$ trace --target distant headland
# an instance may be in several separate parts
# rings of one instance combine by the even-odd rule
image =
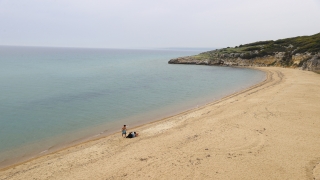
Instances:
[[[194,56],[181,57],[174,59],[172,59],[167,63],[172,64],[188,64],[207,65],[230,66],[253,66],[262,67],[271,66],[284,67],[299,68],[303,70],[313,71],[319,73],[320,73],[320,33],[309,36],[301,36],[290,38],[276,40],[262,41],[231,47],[230,47],[204,52]]]

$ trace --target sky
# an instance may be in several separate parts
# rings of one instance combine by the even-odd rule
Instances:
[[[267,40],[274,40],[291,37],[316,34],[320,32],[320,0],[0,0],[0,45],[71,47],[106,48],[164,48],[177,47],[200,48],[213,48],[232,47],[253,42]]]

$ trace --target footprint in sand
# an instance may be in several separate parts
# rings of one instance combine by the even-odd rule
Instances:
[[[187,148],[191,144],[193,148],[192,151],[201,154],[205,153],[206,154],[210,152],[216,153],[221,153],[225,154],[227,152],[234,153],[236,152],[241,154],[246,153],[254,154],[254,153],[259,151],[263,146],[265,142],[263,133],[266,129],[257,130],[253,130],[245,129],[244,127],[240,127],[236,125],[233,126],[229,124],[219,128],[219,131],[210,131],[210,133],[207,133],[206,136],[210,136],[213,138],[201,138],[202,135],[197,136],[197,138],[189,138],[186,143],[189,144],[185,149],[181,143],[181,151],[189,152],[191,150]]]

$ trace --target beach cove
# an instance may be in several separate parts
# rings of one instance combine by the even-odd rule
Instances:
[[[1,170],[0,179],[118,179],[320,179],[320,145],[319,141],[320,133],[320,94],[320,83],[319,74],[307,71],[274,67],[256,68],[268,72],[268,78],[263,82],[241,92],[236,93],[214,102],[161,120],[128,130],[140,132],[140,136],[133,139],[122,138],[120,132],[100,139],[87,142]]]
[[[172,65],[164,63],[167,59],[184,55],[196,54],[198,50],[170,50],[153,49],[139,50],[117,49],[65,48],[33,47],[5,47],[0,47],[0,61],[2,65],[0,73],[0,112],[1,116],[0,121],[1,126],[0,137],[0,169],[37,157],[46,155],[77,144],[109,135],[119,131],[119,127],[125,124],[130,128],[167,117],[208,103],[249,87],[260,82],[265,79],[265,73],[254,69],[225,67]]]

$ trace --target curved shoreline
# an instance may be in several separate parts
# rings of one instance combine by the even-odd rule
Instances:
[[[21,157],[14,158],[7,161],[7,160],[0,162],[0,171],[6,170],[24,163],[49,155],[62,151],[66,149],[74,147],[91,141],[95,141],[118,133],[118,130],[110,129],[110,130],[99,132],[101,133],[94,134],[90,136],[81,138],[68,143],[59,144],[51,146],[47,149],[43,149],[42,151],[37,151],[32,153],[26,154]],[[223,95],[213,101],[207,101],[199,103],[197,107],[186,108],[186,109],[182,108],[174,111],[170,113],[157,118],[153,118],[146,120],[132,123],[130,129],[134,129],[148,124],[154,122],[162,121],[162,120],[195,110],[214,102],[215,102],[241,92],[260,84],[267,80],[265,79],[253,85],[231,94],[224,96]],[[258,69],[247,67],[233,67],[231,68],[253,69],[257,70]],[[48,139],[49,141],[53,139]]]
[[[163,179],[169,178],[196,179],[210,178],[221,179],[307,179],[319,177],[318,170],[320,153],[318,150],[320,146],[318,142],[320,122],[318,121],[320,104],[320,97],[315,93],[320,91],[319,74],[291,69],[275,68],[256,68],[269,72],[266,80],[245,90],[233,94],[198,108],[183,112],[173,116],[130,129],[130,131],[139,131],[141,136],[134,139],[124,139],[117,133],[81,144],[4,169],[0,170],[0,179],[30,179],[34,178],[47,179],[87,179],[91,178],[98,179],[124,179],[128,177],[135,179],[148,179],[152,178]]]
[[[85,145],[92,142],[97,141],[101,139],[107,138],[116,134],[120,134],[117,132],[112,132],[110,133],[100,137],[101,133],[97,134],[93,136],[82,139],[77,140],[69,144],[70,145],[60,146],[58,146],[63,148],[56,148],[52,147],[37,154],[32,156],[31,158],[27,158],[26,160],[18,161],[14,161],[18,163],[7,163],[10,165],[4,165],[4,166],[0,168],[0,172],[5,171],[9,169],[14,168],[17,166],[25,164],[41,158],[45,156],[48,156],[53,155],[66,150],[78,147],[79,146]],[[167,119],[174,118],[174,117],[183,115],[197,110],[209,105],[219,103],[219,102],[245,92],[251,89],[253,89],[259,86],[268,82],[270,77],[270,72],[266,70],[263,70],[252,67],[240,67],[242,68],[246,68],[258,70],[262,71],[266,73],[266,77],[263,81],[249,87],[242,90],[223,97],[212,102],[206,103],[196,108],[188,109],[170,116],[167,116],[163,118],[149,122],[137,125],[134,125],[131,129],[136,130],[134,129],[142,128],[145,126],[150,125],[148,124],[158,123]]]

